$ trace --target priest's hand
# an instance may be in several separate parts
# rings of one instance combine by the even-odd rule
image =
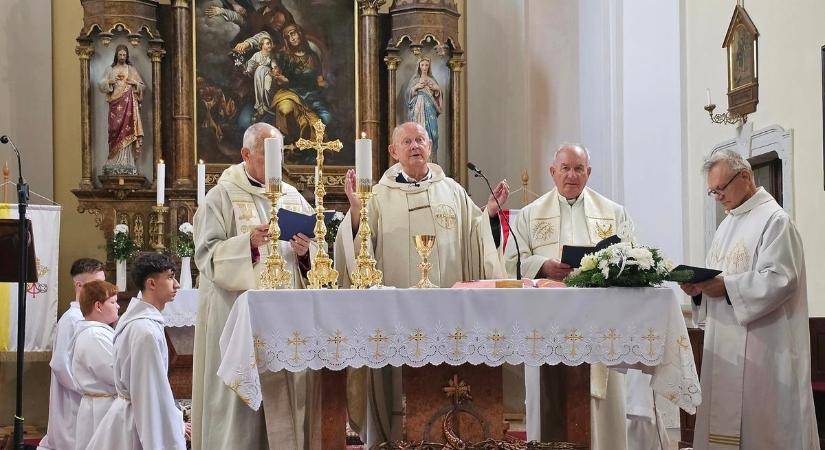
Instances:
[[[192,433],[191,428],[191,423],[185,421],[184,426],[184,430],[185,440],[187,441],[191,441],[191,437]]]
[[[542,265],[540,273],[545,277],[556,280],[563,280],[573,269],[571,266],[556,259],[547,259]]]
[[[497,184],[493,190],[493,194],[490,195],[484,209],[490,217],[495,217],[499,211],[498,205],[499,204],[503,204],[507,201],[510,191],[506,178]],[[496,200],[499,200],[497,205]]]
[[[702,293],[708,296],[713,297],[725,297],[726,293],[726,289],[723,278],[720,275],[711,279],[697,284],[697,286],[701,289]]]
[[[269,239],[268,235],[269,225],[267,224],[255,226],[250,232],[250,244],[252,248],[257,248],[267,243]]]
[[[361,204],[356,194],[357,181],[355,171],[352,169],[348,169],[345,179],[345,193],[350,204],[351,224],[353,228],[353,232],[357,230],[359,225]]]
[[[302,233],[297,233],[290,241],[290,246],[297,256],[301,257],[307,254],[311,240],[307,236]]]
[[[693,283],[680,283],[679,285],[685,294],[691,297],[694,297],[701,294],[702,292],[701,288],[697,285]]]

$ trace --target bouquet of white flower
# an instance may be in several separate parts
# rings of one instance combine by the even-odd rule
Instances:
[[[633,287],[644,287],[661,285],[664,281],[687,281],[693,275],[688,271],[673,271],[673,264],[667,259],[662,257],[658,249],[639,246],[630,242],[622,242],[610,246],[595,253],[586,255],[582,258],[580,267],[574,270],[564,281],[569,287],[608,287],[612,286]]]
[[[129,235],[129,227],[125,224],[117,224],[114,229],[114,236],[106,245],[107,252],[110,258],[115,261],[127,260],[136,254],[139,250],[135,242]]]
[[[326,223],[327,231],[325,239],[329,247],[333,248],[338,229],[345,216],[342,212],[336,211],[332,217],[328,219]]]
[[[192,257],[194,254],[193,227],[188,221],[179,226],[177,237],[175,243],[175,253],[180,257]]]

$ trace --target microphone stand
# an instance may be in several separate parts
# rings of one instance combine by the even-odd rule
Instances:
[[[29,188],[22,174],[22,163],[19,151],[13,142],[6,136],[1,136],[0,140],[3,144],[10,143],[16,153],[18,162],[18,180],[17,187],[19,216],[18,237],[20,245],[18,287],[18,317],[16,381],[16,407],[14,419],[14,448],[18,450],[24,450],[23,436],[24,432],[22,412],[23,406],[23,378],[26,316],[26,281],[28,277],[28,236],[26,212],[29,196]]]
[[[466,167],[474,173],[474,177],[481,177],[485,182],[500,212],[503,209],[495,195],[490,183],[486,176],[472,163],[468,163]],[[516,277],[519,281],[522,279],[521,262],[521,256],[520,249],[516,235],[511,231],[510,235],[513,237],[517,252],[516,273]]]

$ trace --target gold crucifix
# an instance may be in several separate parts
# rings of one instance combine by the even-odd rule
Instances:
[[[487,339],[493,342],[493,350],[492,354],[495,358],[499,356],[499,352],[497,346],[500,341],[504,339],[504,337],[499,330],[495,329],[487,337]]]
[[[577,352],[576,342],[583,340],[583,337],[579,331],[574,328],[569,334],[565,336],[565,339],[571,343],[571,350],[570,355],[572,358],[576,358]]]
[[[455,346],[453,352],[453,356],[457,356],[461,354],[459,347],[460,341],[464,339],[466,336],[462,330],[458,326],[455,331],[447,336],[449,338],[455,341]]]
[[[327,340],[330,343],[335,343],[335,359],[336,361],[340,359],[340,343],[347,342],[348,338],[341,335],[340,330],[336,330],[335,335],[329,337]]]
[[[605,339],[609,341],[609,350],[608,354],[612,359],[615,354],[615,350],[614,345],[617,338],[622,337],[616,331],[615,329],[609,329],[607,334],[605,334]]]
[[[537,355],[537,351],[536,346],[539,341],[543,341],[545,338],[539,334],[535,328],[530,335],[526,336],[525,339],[532,341],[532,351],[531,355],[535,358]]]
[[[448,382],[448,386],[442,388],[442,390],[449,399],[450,397],[454,404],[459,404],[463,401],[472,399],[470,392],[471,388],[470,385],[466,384],[464,380],[460,380],[457,374],[454,374],[452,378]]]
[[[314,230],[317,247],[316,254],[312,262],[312,267],[307,274],[310,288],[316,289],[325,288],[337,288],[338,272],[333,269],[333,264],[327,253],[325,240],[327,231],[324,221],[324,211],[323,200],[325,193],[325,189],[323,177],[324,151],[339,152],[344,145],[338,140],[324,142],[325,124],[319,120],[313,124],[315,135],[313,141],[302,138],[295,143],[295,147],[301,150],[315,150],[317,154],[316,165],[317,182],[315,188],[316,216],[316,224]]]
[[[304,345],[306,343],[306,339],[301,337],[299,331],[293,332],[293,337],[287,340],[288,345],[294,345],[294,351],[293,355],[292,360],[297,362],[299,360],[298,349],[300,345]]]
[[[648,341],[649,350],[648,353],[649,357],[652,358],[654,357],[653,344],[659,337],[655,334],[654,329],[650,328],[647,335],[641,337],[641,339]]]
[[[376,329],[375,334],[368,337],[368,341],[375,343],[375,351],[373,357],[376,359],[382,356],[381,351],[380,353],[381,347],[381,343],[385,342],[388,338],[383,333],[381,329]]]
[[[426,338],[421,329],[415,329],[413,334],[409,335],[407,339],[414,341],[416,346],[415,353],[416,358],[420,358],[421,354],[420,347],[420,342]]]

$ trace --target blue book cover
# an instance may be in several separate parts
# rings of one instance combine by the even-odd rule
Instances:
[[[288,241],[298,233],[302,233],[311,239],[314,239],[314,227],[316,222],[316,218],[315,214],[309,215],[281,208],[278,211],[278,222],[281,232],[279,240]],[[325,223],[329,223],[336,211],[332,210],[324,212],[325,219]]]

